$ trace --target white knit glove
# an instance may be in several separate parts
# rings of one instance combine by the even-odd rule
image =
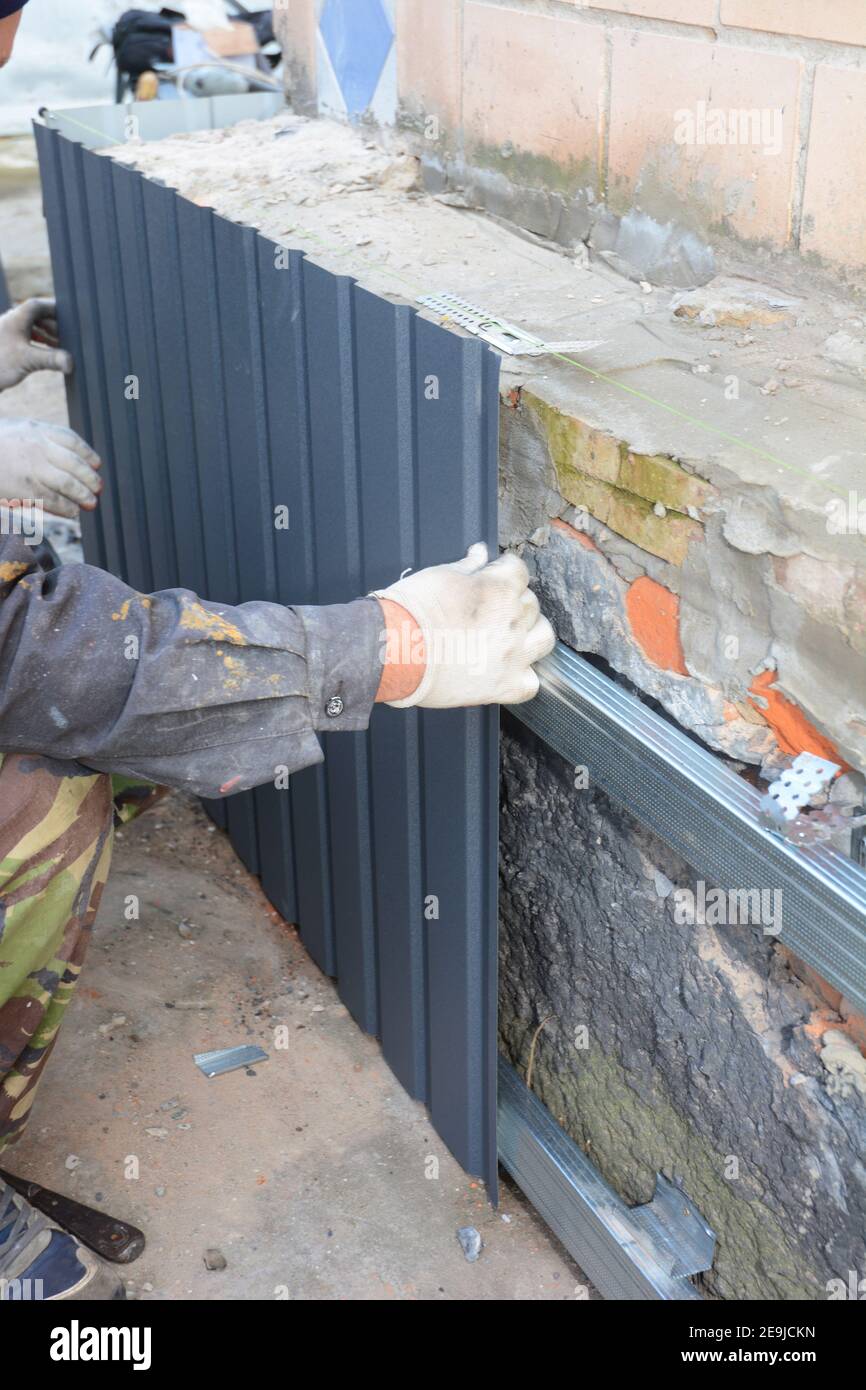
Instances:
[[[36,504],[48,512],[67,518],[75,518],[80,505],[92,510],[103,485],[97,471],[101,461],[91,448],[70,429],[25,419],[0,419],[0,498],[7,503]]]
[[[389,702],[395,707],[453,708],[499,703],[517,704],[535,697],[540,683],[531,666],[554,648],[555,636],[550,623],[541,615],[538,600],[528,587],[529,574],[521,559],[509,552],[489,564],[486,544],[473,544],[462,561],[425,569],[410,575],[375,596],[393,601],[411,614],[423,635],[427,669],[416,691],[406,699]]]
[[[18,384],[30,373],[47,369],[60,371],[68,375],[74,369],[71,355],[57,347],[56,304],[54,300],[32,298],[0,316],[0,392]],[[33,341],[34,330],[45,346]]]

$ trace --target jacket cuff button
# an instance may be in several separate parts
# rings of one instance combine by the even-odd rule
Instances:
[[[344,712],[344,703],[341,697],[335,696],[328,701],[326,708],[326,713],[329,718],[338,718]]]

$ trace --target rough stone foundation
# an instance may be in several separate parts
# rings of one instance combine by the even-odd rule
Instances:
[[[854,1077],[842,1086],[821,1051],[826,1031],[842,1025],[789,970],[784,954],[754,927],[679,926],[674,919],[674,889],[694,885],[693,871],[598,792],[575,790],[572,768],[511,719],[502,738],[500,1047],[524,1076],[533,1036],[544,1019],[535,1050],[532,1088],[623,1197],[632,1204],[651,1200],[657,1170],[680,1182],[718,1234],[715,1268],[700,1282],[706,1294],[727,1299],[824,1299],[829,1281],[866,1271],[866,1110]]]

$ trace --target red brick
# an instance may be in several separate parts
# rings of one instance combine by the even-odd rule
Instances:
[[[775,33],[788,34],[866,46],[866,7],[861,0],[722,0],[720,16],[723,24]]]
[[[849,267],[861,267],[866,261],[866,71],[821,64],[816,72],[808,150],[800,250],[816,253],[825,259]]]
[[[659,668],[687,676],[689,672],[685,664],[679,629],[679,597],[648,576],[641,576],[630,585],[625,600],[626,612],[633,636],[650,662]]]
[[[438,116],[446,134],[459,128],[461,96],[460,0],[437,0],[431,5],[428,0],[398,0],[395,15],[398,76],[398,100],[406,110],[418,116]]]
[[[800,84],[803,65],[800,59],[738,46],[711,43],[702,38],[672,36],[618,29],[614,30],[609,155],[609,193],[616,208],[624,210],[638,197],[643,207],[659,216],[684,214],[710,232],[722,222],[739,237],[766,241],[778,249],[788,244],[791,231],[791,205],[798,134]],[[684,143],[682,137],[689,134],[683,112],[690,112],[697,137],[699,107],[706,113],[721,110],[727,123],[732,113],[756,111],[771,122],[775,110],[781,110],[779,152],[772,152],[760,143]],[[664,80],[650,80],[651,74],[664,74]]]
[[[514,148],[514,157],[502,165],[515,181],[529,177],[518,156],[527,154],[561,167],[568,174],[596,179],[601,131],[600,100],[605,41],[603,29],[566,16],[556,17],[466,1],[464,12],[464,121],[467,147],[497,151],[507,142]],[[556,171],[542,166],[538,182],[556,182]]]

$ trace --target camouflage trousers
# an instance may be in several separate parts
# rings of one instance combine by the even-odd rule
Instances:
[[[115,818],[128,821],[163,791],[98,774],[43,757],[9,754],[0,756],[0,1151],[18,1139],[24,1130],[39,1083],[78,979],[110,865]]]

